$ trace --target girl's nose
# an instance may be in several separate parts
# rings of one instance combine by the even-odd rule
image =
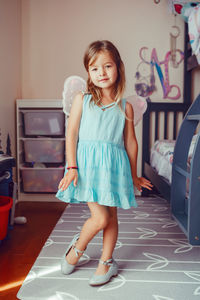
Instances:
[[[105,69],[104,68],[100,68],[99,71],[99,75],[102,76],[105,74]]]

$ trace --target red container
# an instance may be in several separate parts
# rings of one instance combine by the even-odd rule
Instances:
[[[9,215],[9,211],[11,208],[13,203],[13,199],[11,197],[5,196],[0,196],[0,240],[2,240],[6,237],[7,233],[8,223]]]

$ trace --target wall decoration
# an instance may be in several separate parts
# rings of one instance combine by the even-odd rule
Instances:
[[[170,49],[171,53],[170,58],[171,64],[173,68],[177,68],[179,64],[178,65],[176,54],[176,40],[180,34],[180,28],[178,26],[174,25],[173,27],[172,25],[173,31],[175,28],[175,33],[171,32],[170,33]]]
[[[150,73],[149,70],[149,65],[145,63],[142,59],[142,62],[140,62],[137,68],[137,71],[135,75],[137,81],[135,85],[135,89],[137,94],[142,97],[148,97],[156,90],[155,83],[155,78],[152,64],[150,64]]]
[[[145,51],[149,49],[146,47],[141,47],[139,54],[141,61],[137,67],[136,76],[136,82],[135,87],[136,93],[140,96],[144,97],[148,97],[156,90],[154,70],[156,70],[162,87],[163,93],[163,99],[169,99],[176,100],[180,98],[181,92],[179,86],[174,84],[170,84],[169,77],[169,63],[171,55],[171,51],[167,52],[163,61],[159,61],[156,49],[154,48],[152,49],[150,61],[145,58]],[[179,55],[179,60],[176,60],[176,68],[183,61],[184,55],[182,51],[178,49],[174,49],[174,54]],[[163,65],[164,73],[161,67]],[[148,75],[147,69],[150,70]],[[145,63],[147,68],[144,68]]]

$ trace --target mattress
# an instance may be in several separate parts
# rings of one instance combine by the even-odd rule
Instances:
[[[157,140],[154,144],[151,150],[150,157],[150,163],[152,167],[156,169],[157,173],[171,183],[172,177],[172,167],[174,150],[175,144],[175,140]],[[192,140],[191,143],[188,155],[188,169],[189,169],[194,148],[197,136],[198,135],[194,135]]]

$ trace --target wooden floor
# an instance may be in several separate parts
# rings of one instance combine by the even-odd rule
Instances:
[[[25,216],[27,219],[27,223],[23,225],[14,225],[13,228],[8,231],[8,236],[0,244],[0,299],[11,300],[17,299],[16,295],[23,281],[26,277],[30,269],[37,257],[46,240],[53,229],[66,206],[66,204],[61,202],[19,202],[16,206],[16,211],[15,216]]]

